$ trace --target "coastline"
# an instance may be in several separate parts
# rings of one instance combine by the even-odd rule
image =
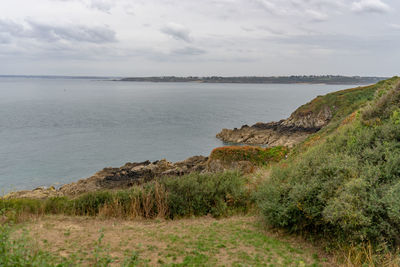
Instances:
[[[257,166],[253,163],[246,160],[231,160],[227,161],[213,158],[213,152],[219,148],[215,148],[208,157],[202,156],[192,156],[182,161],[172,162],[163,159],[151,162],[148,160],[141,162],[129,162],[120,167],[109,167],[99,171],[87,178],[83,178],[75,182],[65,184],[57,188],[53,186],[45,187],[38,187],[32,190],[24,190],[11,192],[3,196],[3,198],[37,198],[41,199],[50,197],[75,196],[85,193],[101,190],[109,190],[127,188],[138,184],[142,184],[160,177],[186,175],[194,172],[203,173],[213,173],[234,170],[246,173],[252,172]],[[292,147],[301,142],[311,134],[317,131],[328,123],[331,116],[329,111],[320,112],[315,115],[297,116],[298,109],[288,119],[277,122],[262,123],[258,123],[250,127],[245,125],[240,129],[232,129],[234,130],[223,129],[216,137],[231,146],[225,146],[220,149],[226,148],[242,150],[255,149],[270,149],[274,147]],[[243,138],[243,134],[254,137],[254,130],[258,132],[258,137],[252,139],[248,138]],[[236,139],[236,133],[239,133],[241,139]],[[233,136],[234,138],[229,138],[226,136]],[[249,140],[259,140],[255,142]]]
[[[229,170],[238,170],[244,172],[248,172],[254,169],[255,165],[245,160],[231,160],[226,162],[212,158],[212,151],[209,157],[195,156],[176,162],[171,162],[164,159],[155,161],[129,162],[119,168],[105,168],[91,176],[72,183],[66,184],[57,189],[53,187],[40,187],[33,190],[28,190],[12,192],[3,197],[21,198],[44,198],[58,196],[73,196],[92,191],[123,188],[129,187],[136,184],[141,184],[159,177],[170,176],[180,176],[196,172],[219,172]],[[311,101],[299,107],[286,119],[277,122],[257,123],[251,126],[244,125],[240,128],[224,129],[216,136],[226,143],[238,145],[245,150],[249,148],[244,145],[262,146],[270,148],[283,146],[290,148],[302,142],[311,135],[319,131],[329,124],[338,114],[338,112],[352,104],[352,97],[357,98],[359,94],[373,94],[375,87],[367,86],[339,91],[322,96],[318,96]],[[343,95],[349,95],[348,99],[343,100]],[[346,113],[339,116],[348,116]]]
[[[138,77],[129,77],[117,79],[113,79],[113,81],[136,82],[167,82],[183,83],[187,82],[192,83],[216,83],[239,84],[308,84],[341,85],[363,85],[374,84],[382,80],[388,79],[385,77],[373,77],[351,76],[328,75],[314,76],[236,76],[228,77],[216,76],[204,77],[190,76],[186,77],[168,76]]]

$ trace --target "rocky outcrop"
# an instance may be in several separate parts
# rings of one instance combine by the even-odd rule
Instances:
[[[72,196],[81,194],[87,192],[106,189],[115,189],[126,188],[131,186],[149,181],[157,177],[170,176],[179,176],[193,172],[201,172],[205,170],[208,158],[201,156],[194,156],[180,162],[173,163],[166,160],[165,159],[153,162],[147,161],[136,163],[127,163],[119,168],[105,168],[89,178],[80,180],[78,182],[64,185],[59,190],[64,195]]]
[[[118,168],[105,168],[88,178],[82,179],[76,182],[64,185],[57,189],[53,187],[46,188],[42,187],[31,190],[13,192],[3,197],[6,198],[22,198],[43,199],[51,197],[59,197],[63,196],[74,197],[89,192],[103,190],[122,189],[131,187],[131,186],[145,183],[154,179],[169,176],[180,176],[191,173],[196,172],[202,173],[207,172],[220,172],[230,170],[237,170],[244,173],[248,173],[254,170],[255,165],[248,161],[240,160],[242,161],[227,162],[222,160],[201,156],[194,156],[182,161],[173,163],[164,159],[152,162],[147,161],[136,163],[128,163]]]
[[[316,132],[328,124],[332,117],[332,110],[327,106],[322,106],[316,112],[315,110],[307,111],[302,107],[295,111],[288,119],[277,122],[263,123],[257,123],[251,126],[245,125],[238,129],[224,129],[215,136],[225,142],[232,143],[239,143],[257,145],[280,146],[284,146],[291,147],[301,142],[306,139],[308,135]]]
[[[115,189],[122,189],[146,182],[159,177],[172,176],[179,176],[195,172],[202,172],[207,171],[208,157],[200,156],[194,156],[182,161],[173,163],[164,159],[152,162],[147,161],[136,163],[127,163],[119,168],[105,168],[88,178],[82,179],[76,182],[64,185],[58,189],[51,187],[48,188],[42,187],[31,190],[19,191],[10,193],[4,196],[4,198],[24,198],[43,199],[51,197],[70,196],[70,197],[77,196],[81,194],[100,190]]]
[[[35,189],[31,190],[26,190],[22,191],[12,192],[4,196],[4,198],[22,198],[41,199],[45,199],[51,197],[56,197],[64,195],[54,187],[52,186],[47,188],[45,187],[39,187]]]

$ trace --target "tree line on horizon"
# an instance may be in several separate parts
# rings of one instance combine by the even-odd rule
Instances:
[[[120,81],[152,82],[191,82],[214,83],[307,83],[344,84],[372,84],[388,78],[384,77],[372,77],[352,76],[330,75],[293,75],[291,76],[235,76],[231,77],[213,76],[204,77],[192,76],[183,77],[173,76],[164,76],[142,77],[129,77],[120,79]]]

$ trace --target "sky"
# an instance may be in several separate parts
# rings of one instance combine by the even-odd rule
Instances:
[[[34,0],[0,0],[0,75],[81,75],[116,76],[208,76],[212,75],[229,76],[323,75],[328,74],[375,76],[392,76],[400,74],[400,0],[394,0]]]

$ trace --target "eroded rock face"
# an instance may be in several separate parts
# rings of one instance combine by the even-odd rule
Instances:
[[[316,112],[300,113],[302,112],[295,111],[288,119],[277,122],[263,123],[257,123],[251,126],[244,125],[239,129],[224,129],[215,136],[225,142],[234,143],[239,143],[257,145],[280,146],[292,147],[306,139],[308,135],[316,132],[328,124],[332,117],[332,113],[329,107],[322,107],[320,111]]]
[[[324,106],[318,111],[313,111],[305,112],[300,109],[296,110],[288,119],[282,121],[281,125],[287,127],[315,130],[317,131],[328,124],[332,117],[332,110],[328,106]]]

